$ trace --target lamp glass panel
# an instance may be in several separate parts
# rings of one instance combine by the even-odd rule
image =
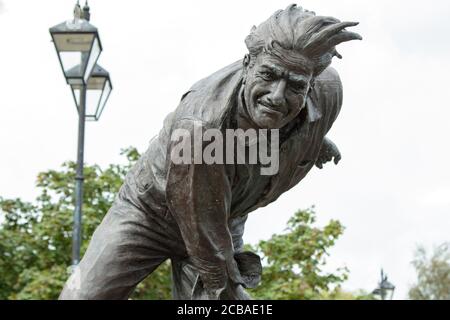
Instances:
[[[97,120],[100,116],[111,92],[112,88],[111,84],[108,78],[104,77],[92,77],[89,79],[88,86],[86,92],[86,120]],[[76,105],[78,110],[80,105],[80,98],[82,83],[71,85]]]
[[[92,49],[88,60],[87,63],[86,71],[84,75],[84,81],[87,82],[96,63],[101,52],[101,50],[99,42],[97,37],[96,36],[92,45]]]
[[[99,118],[101,115],[108,99],[110,94],[112,90],[112,88],[111,84],[109,80],[107,80],[103,91],[99,105],[99,109],[97,114],[97,118]]]
[[[80,64],[82,60],[82,53],[80,52],[60,52],[60,57],[63,69],[63,71],[66,77],[67,77],[67,71],[79,65],[80,72],[79,73],[81,76],[82,72],[81,66]]]
[[[102,90],[86,90],[86,110],[85,114],[86,118],[95,117],[97,113],[100,99],[102,94]],[[81,86],[75,85],[71,87],[73,88],[72,89],[78,111],[80,107],[80,102]]]
[[[67,71],[79,65],[79,74],[86,82],[89,77],[101,51],[98,38],[95,33],[59,33],[53,35],[54,42],[60,58],[65,75],[69,80]]]
[[[390,289],[392,288],[388,289],[385,289],[385,294],[386,298],[384,299],[388,300],[392,300],[394,292],[394,289]]]
[[[87,90],[86,97],[86,116],[96,116],[99,104],[100,99],[102,94],[102,90]]]
[[[77,85],[73,86],[72,85],[72,89],[76,105],[76,106],[79,111],[80,99],[81,86],[75,86]]]

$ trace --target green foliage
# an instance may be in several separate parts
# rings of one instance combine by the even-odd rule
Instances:
[[[416,270],[418,279],[416,284],[411,287],[409,293],[409,298],[412,300],[450,300],[450,243],[445,243],[433,249],[433,251],[430,257],[425,248],[421,246],[416,249],[415,257],[412,263]]]
[[[73,194],[75,177],[75,164],[67,161],[59,171],[51,170],[38,174],[37,185],[41,193],[33,204],[17,199],[12,200],[0,198],[0,214],[4,217],[0,229],[0,299],[56,299],[66,281],[71,260],[72,229],[74,202]],[[315,213],[313,209],[298,212],[290,219],[285,233],[272,236],[270,240],[260,242],[254,249],[263,257],[264,265],[262,285],[250,292],[255,298],[272,299],[353,299],[357,297],[341,290],[339,286],[347,277],[347,271],[341,268],[334,273],[322,273],[328,249],[333,246],[343,231],[342,225],[336,221],[331,221],[323,228],[314,227]],[[132,147],[122,151],[129,162],[125,165],[109,165],[104,171],[98,166],[84,166],[85,182],[83,216],[83,234],[82,255],[86,249],[90,237],[110,207],[123,181],[125,174],[139,157],[138,151]],[[137,287],[131,299],[171,299],[171,281],[170,262],[167,261]]]
[[[337,294],[341,283],[347,279],[347,272],[345,268],[339,269],[334,273],[322,273],[322,268],[326,263],[325,259],[328,249],[334,245],[336,240],[343,232],[343,226],[337,221],[331,221],[322,229],[313,226],[315,222],[315,215],[314,208],[299,211],[290,219],[285,233],[272,236],[269,240],[260,242],[255,249],[264,258],[263,279],[261,285],[250,292],[255,298],[266,299],[282,299],[286,300],[299,299],[321,299],[325,293],[331,298],[333,293]]]
[[[130,299],[143,300],[167,300],[172,298],[171,279],[171,265],[169,259],[160,266],[148,277],[136,287]]]
[[[18,199],[11,200],[0,198],[0,211],[4,220],[0,228],[0,299],[56,299],[60,292],[69,274],[68,267],[71,263],[71,252],[74,200],[73,195],[75,176],[75,162],[65,162],[59,171],[51,170],[39,174],[37,178],[37,186],[40,190],[40,194],[33,205]],[[104,171],[98,166],[85,166],[84,171],[85,176],[83,209],[82,254],[86,250],[90,237],[110,207],[123,181],[125,175],[131,166],[139,157],[138,151],[134,148],[129,148],[122,151],[128,160],[126,165],[109,165]],[[141,296],[147,298],[168,298],[170,294],[170,279],[167,275],[169,266],[165,264],[156,272],[156,276],[164,272],[165,277],[159,277],[156,282],[151,279],[144,281],[137,292]],[[143,293],[148,286],[153,292],[147,295]],[[166,289],[153,290],[155,286],[162,286]]]
[[[371,294],[363,290],[358,290],[354,292],[351,292],[345,291],[340,288],[336,288],[335,290],[332,290],[328,292],[322,292],[319,298],[321,300],[376,300],[374,296]]]

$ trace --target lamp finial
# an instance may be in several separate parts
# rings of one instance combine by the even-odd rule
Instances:
[[[73,10],[74,16],[74,20],[78,20],[81,19],[82,13],[81,7],[79,3],[79,0],[78,0],[74,8],[74,12]]]
[[[88,1],[86,0],[85,3],[84,7],[83,8],[83,18],[88,21],[90,21],[90,8],[88,4]]]

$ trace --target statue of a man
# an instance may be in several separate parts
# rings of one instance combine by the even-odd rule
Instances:
[[[113,205],[94,234],[76,273],[69,280],[61,294],[60,299],[126,299],[137,285],[167,259],[172,260],[174,297],[186,299],[249,299],[244,288],[255,286],[260,278],[261,267],[259,257],[243,250],[244,225],[249,213],[276,200],[279,196],[300,182],[315,165],[321,168],[324,163],[333,160],[337,163],[341,156],[335,145],[325,137],[339,113],[342,103],[342,87],[337,72],[329,67],[334,56],[341,58],[335,47],[340,43],[361,38],[358,34],[345,30],[358,23],[340,21],[332,17],[318,16],[295,5],[290,5],[286,9],[275,12],[269,19],[251,30],[245,41],[249,52],[244,58],[201,80],[183,95],[177,109],[166,117],[162,131],[151,141],[148,149],[128,174]],[[278,139],[271,150],[279,154],[277,173],[261,174],[262,163],[196,162],[174,162],[172,156],[177,141],[172,136],[176,130],[194,134],[199,125],[205,130],[212,129],[222,133],[231,129],[253,130],[276,129]]]

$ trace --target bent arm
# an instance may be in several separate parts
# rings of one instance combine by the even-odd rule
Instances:
[[[341,159],[341,155],[339,150],[335,144],[330,139],[325,136],[329,131],[337,118],[341,110],[343,101],[343,93],[342,84],[339,75],[333,68],[329,67],[316,79],[316,85],[313,99],[315,103],[319,104],[324,112],[325,119],[323,120],[325,124],[323,134],[324,136],[322,144],[316,164],[317,167],[322,168],[324,164],[334,159],[334,163],[337,164]]]
[[[240,283],[240,277],[234,257],[234,250],[232,236],[228,227],[228,222],[231,199],[231,188],[226,173],[224,164],[194,164],[194,153],[192,140],[191,147],[191,163],[176,164],[170,159],[167,181],[166,194],[169,208],[178,224],[189,256],[193,264],[197,268],[204,287],[210,298],[217,298],[226,286],[229,279]],[[186,130],[191,133],[191,139],[193,139],[194,124],[190,121],[185,121],[177,126]],[[169,156],[174,147],[176,142],[172,142],[169,152]]]

